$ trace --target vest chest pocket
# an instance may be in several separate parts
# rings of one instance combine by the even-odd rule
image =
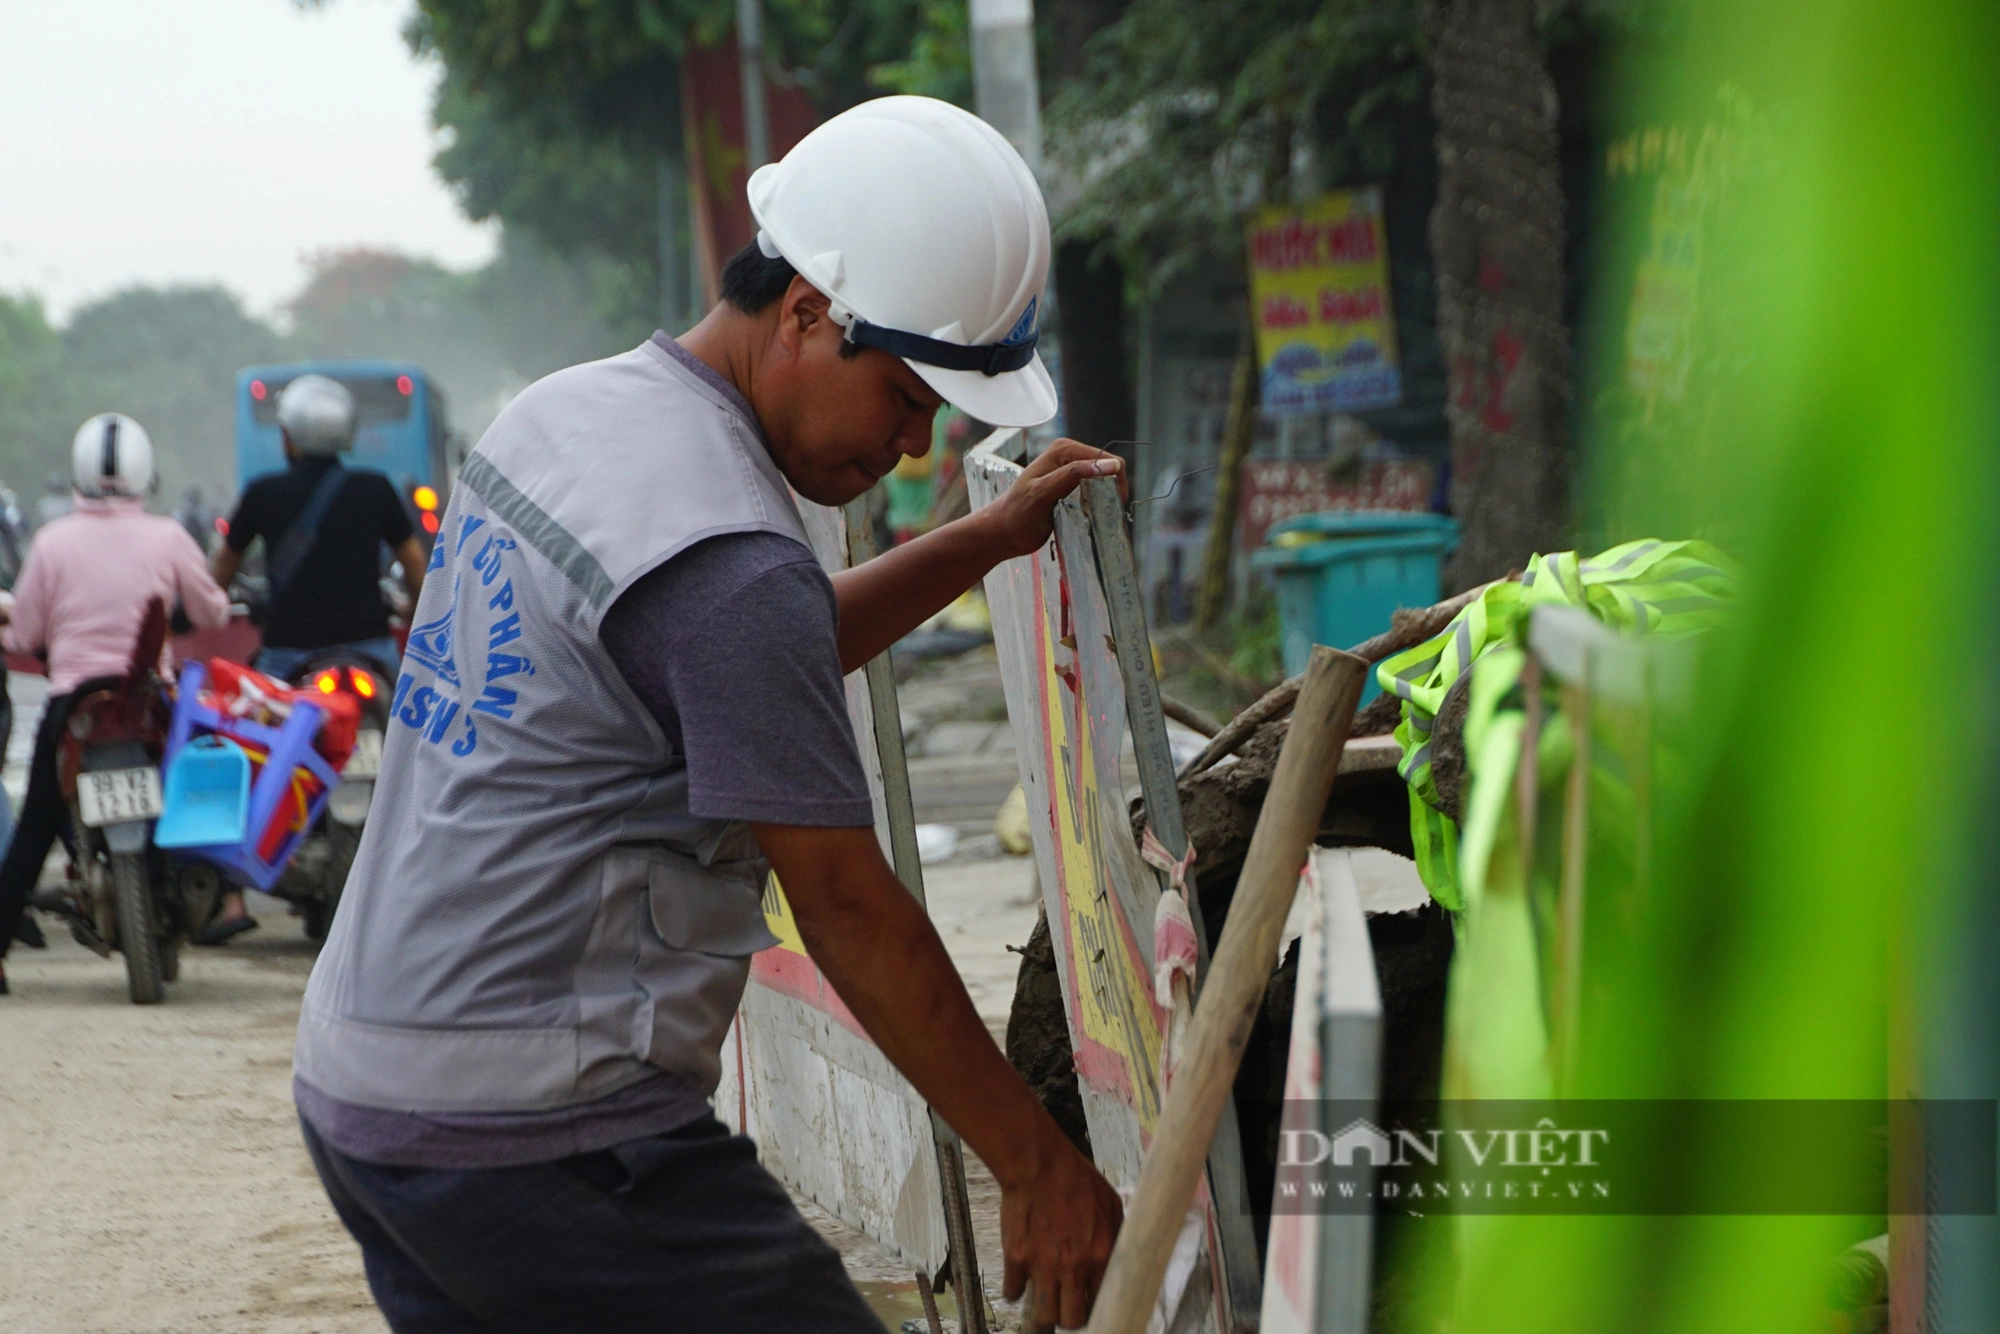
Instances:
[[[765,922],[758,882],[754,877],[715,867],[705,868],[690,860],[658,856],[649,865],[648,896],[651,919],[661,939],[672,948],[720,956],[744,957],[779,943]]]

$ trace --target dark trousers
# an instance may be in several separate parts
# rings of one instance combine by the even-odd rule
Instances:
[[[4,861],[0,861],[0,958],[5,956],[53,844],[67,827],[68,812],[60,791],[56,767],[58,745],[75,693],[49,696],[37,731],[26,793]]]
[[[301,1118],[307,1147],[339,1217],[359,1243],[372,1293],[394,1334],[618,1334],[626,1331],[755,1334],[881,1334],[883,1326],[848,1279],[837,1253],[800,1215],[783,1188],[757,1163],[752,1143],[709,1117],[680,1130],[545,1164],[473,1170],[400,1167],[361,1162],[333,1149]]]

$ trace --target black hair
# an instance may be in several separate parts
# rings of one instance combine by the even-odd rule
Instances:
[[[782,257],[768,257],[753,239],[726,262],[721,275],[721,298],[745,313],[755,315],[782,298],[796,274],[794,267]]]
[[[766,256],[754,239],[727,260],[721,275],[721,298],[745,314],[758,314],[783,297],[797,273],[792,264],[782,257]],[[853,358],[864,349],[858,344],[844,338],[838,351],[842,359]]]

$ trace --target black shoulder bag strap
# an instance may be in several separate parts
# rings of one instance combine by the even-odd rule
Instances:
[[[289,586],[299,567],[315,545],[322,521],[346,478],[345,469],[336,461],[323,475],[311,494],[305,507],[279,537],[267,561],[268,597],[274,605]]]

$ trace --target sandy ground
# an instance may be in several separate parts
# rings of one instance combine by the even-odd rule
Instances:
[[[48,952],[14,949],[6,959],[15,994],[0,1000],[0,1330],[10,1334],[130,1334],[202,1331],[337,1334],[385,1329],[366,1292],[357,1251],[330,1211],[300,1143],[288,1087],[296,1011],[314,951],[281,903],[252,896],[262,928],[220,950],[189,949],[165,1005],[141,1008],[127,1004],[120,961],[99,959],[54,930]],[[996,1035],[1003,1026],[1018,960],[1005,946],[1023,944],[1034,922],[1032,874],[1025,859],[947,862],[927,869],[926,881],[938,927]],[[808,1206],[890,1327],[919,1313],[911,1275],[875,1244]],[[984,1270],[998,1290],[997,1188],[976,1162],[971,1175]],[[8,776],[18,801],[23,732],[33,727],[39,681],[16,687],[17,725]]]
[[[345,1332],[383,1330],[364,1286],[357,1250],[332,1215],[300,1143],[289,1090],[292,1032],[313,949],[282,904],[252,896],[261,929],[222,949],[185,951],[182,975],[163,1005],[137,1008],[126,1002],[122,969],[55,933],[46,953],[16,948],[6,960],[15,994],[0,1000],[0,1329],[14,1334],[166,1334],[170,1331]],[[1025,940],[1034,918],[1027,863],[1010,859],[934,866],[926,875],[940,928],[996,1034],[1003,1027],[1016,959],[1004,946]],[[910,1272],[867,1239],[807,1205],[879,1310],[899,1319],[919,1314]],[[997,1187],[976,1162],[971,1174],[984,1269],[998,1291]]]

